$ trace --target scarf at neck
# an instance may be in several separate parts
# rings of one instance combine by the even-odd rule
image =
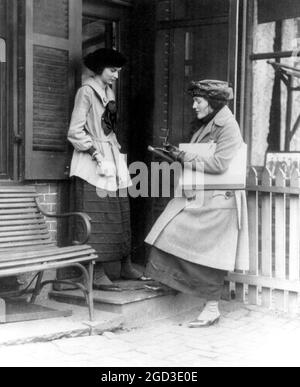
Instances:
[[[218,113],[221,109],[217,109],[210,113],[206,116],[201,119],[197,119],[197,117],[192,123],[192,130],[191,134],[194,135],[202,126],[206,126]]]

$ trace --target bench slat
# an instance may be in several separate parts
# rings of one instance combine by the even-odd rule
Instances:
[[[36,192],[35,194],[33,193],[2,193],[0,190],[0,198],[4,199],[15,198],[37,198],[35,197],[39,196]]]
[[[15,226],[32,226],[37,225],[35,226],[42,225],[46,225],[45,220],[44,218],[38,218],[34,217],[36,218],[21,220],[22,219],[16,220],[8,220],[4,221],[0,220],[0,227]]]
[[[41,214],[37,213],[34,213],[30,214],[18,214],[2,215],[0,219],[0,224],[2,221],[13,220],[18,220],[35,219],[43,219],[44,221],[44,217]]]
[[[63,250],[65,253],[69,253],[79,251],[88,251],[92,248],[88,245],[75,246],[61,247],[61,248],[54,245],[51,247],[45,246],[40,249],[36,248],[35,250],[30,250],[30,247],[24,248],[24,250],[14,250],[0,251],[0,262],[4,262],[13,259],[17,260],[18,259],[39,257],[40,256],[49,257],[57,254],[59,250]]]
[[[11,226],[13,225],[6,225],[4,228],[0,223],[0,235],[4,233],[2,232],[16,231],[20,231],[35,230],[35,232],[37,232],[36,230],[48,230],[47,225],[43,223],[39,223],[41,224],[23,224],[17,225]]]
[[[88,250],[69,253],[62,253],[57,252],[57,255],[49,257],[37,257],[29,259],[18,260],[14,260],[5,262],[0,262],[0,269],[7,268],[19,267],[20,266],[28,265],[41,263],[59,261],[64,260],[64,261],[72,259],[78,258],[78,260],[82,257],[88,256],[93,254],[96,252],[92,249]]]
[[[44,239],[48,239],[49,237],[49,235],[43,234],[36,234],[38,235],[21,236],[9,237],[11,238],[4,237],[2,238],[0,234],[0,247],[2,243],[12,242],[23,241],[35,240]]]
[[[2,205],[8,203],[32,203],[36,204],[34,198],[32,198],[32,196],[27,198],[21,197],[17,198],[13,198],[1,197],[0,195],[0,204]]]
[[[36,194],[36,190],[34,186],[20,186],[22,185],[16,186],[2,186],[1,184],[0,188],[0,192],[3,193],[29,193]]]
[[[14,209],[0,210],[0,216],[3,215],[23,214],[29,213],[31,214],[38,213],[38,209],[37,208],[33,208],[25,209],[21,208],[23,209]]]
[[[9,277],[9,276],[21,274],[31,272],[37,272],[47,270],[58,269],[60,268],[71,267],[76,263],[82,263],[87,262],[94,261],[98,259],[98,256],[94,254],[86,257],[80,257],[80,259],[69,260],[68,262],[57,262],[44,264],[40,264],[29,266],[23,268],[23,267],[12,269],[4,269],[0,271],[0,277]]]
[[[35,236],[47,234],[49,235],[49,231],[46,228],[42,229],[33,229],[31,228],[27,230],[13,231],[1,232],[1,229],[0,232],[0,244],[3,239],[1,238],[5,238],[12,237],[13,240],[14,238],[14,237],[30,235],[37,235]]]
[[[49,245],[53,245],[53,241],[50,241],[44,240],[42,241],[28,241],[9,243],[4,243],[0,245],[0,252],[2,251],[6,251],[6,249],[16,248],[17,247],[32,246],[36,246],[36,245],[40,246]]]
[[[19,203],[0,203],[0,208],[1,210],[6,209],[17,209],[22,208],[20,209],[27,208],[37,208],[36,204],[34,203],[28,202],[21,202]]]

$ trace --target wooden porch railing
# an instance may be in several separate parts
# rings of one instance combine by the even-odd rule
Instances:
[[[234,292],[236,299],[253,305],[257,305],[282,311],[297,312],[299,306],[300,280],[300,171],[296,167],[289,175],[278,169],[273,175],[266,167],[259,179],[256,168],[251,168],[247,182],[249,221],[250,251],[250,271],[246,273],[240,272],[230,273],[226,285],[226,293],[228,297]]]

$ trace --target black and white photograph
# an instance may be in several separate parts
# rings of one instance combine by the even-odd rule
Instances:
[[[300,367],[300,0],[0,0],[0,367],[95,368],[97,383],[201,383],[201,368]]]

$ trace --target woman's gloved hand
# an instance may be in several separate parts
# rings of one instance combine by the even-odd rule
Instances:
[[[102,163],[103,159],[103,158],[100,153],[96,152],[92,155],[93,160],[94,160],[96,161],[98,165]]]
[[[105,161],[105,160],[98,163],[97,170],[97,174],[101,176],[111,177],[115,177],[116,175],[116,168],[114,163],[110,161]]]
[[[169,143],[165,143],[164,146],[165,151],[172,157],[174,161],[184,162],[184,154],[185,152],[180,150],[179,148]]]
[[[92,157],[97,163],[97,174],[101,176],[108,176],[106,177],[116,176],[116,167],[114,163],[113,162],[104,160],[102,155],[98,152],[95,152]]]

